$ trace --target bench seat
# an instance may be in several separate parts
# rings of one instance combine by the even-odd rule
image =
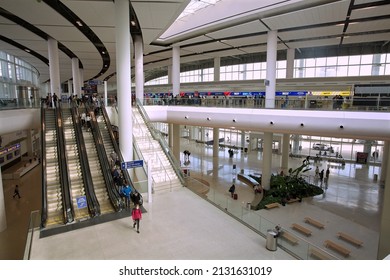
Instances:
[[[293,223],[291,227],[292,227],[292,229],[299,231],[301,233],[307,235],[305,236],[310,236],[312,233],[312,231],[298,224],[294,223]]]
[[[265,207],[266,209],[270,209],[274,208],[279,207],[279,203],[275,202],[275,203],[266,204]]]
[[[362,246],[363,242],[364,241],[361,241],[343,232],[338,232],[337,234],[339,238],[349,242],[359,247]]]
[[[325,225],[309,217],[305,217],[304,220],[305,222],[314,226],[320,229],[322,229],[326,226]]]
[[[281,238],[286,239],[287,241],[293,245],[294,245],[298,244],[298,238],[295,237],[295,236],[288,232],[283,231],[281,234]]]
[[[237,176],[238,180],[239,180],[248,185],[249,186],[253,187],[257,185],[259,185],[258,181],[257,181],[249,176],[244,174],[240,174],[240,172]]]
[[[337,252],[344,256],[345,257],[349,256],[351,252],[346,248],[341,245],[330,240],[325,240],[324,243],[325,247],[328,248],[332,249]]]
[[[330,260],[330,258],[324,253],[318,250],[313,248],[313,249],[310,250],[310,256],[317,258],[315,259],[326,260]]]

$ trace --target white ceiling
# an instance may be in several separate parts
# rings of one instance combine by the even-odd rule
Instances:
[[[144,60],[146,72],[158,68],[165,67],[171,63],[171,46],[175,44],[181,46],[182,63],[199,62],[217,57],[226,57],[265,52],[268,30],[278,30],[278,50],[290,48],[300,49],[331,46],[342,47],[352,44],[360,45],[365,44],[385,45],[390,38],[390,1],[350,0],[292,0],[288,1],[276,0],[222,0],[193,14],[175,21],[189,1],[185,0],[130,0],[135,12],[141,29],[144,43]],[[48,59],[47,41],[12,19],[20,18],[58,41],[79,58],[84,70],[84,80],[95,78],[102,80],[116,72],[115,35],[115,4],[113,0],[0,0],[0,49],[33,64],[39,70],[41,82],[49,80],[49,69],[47,64],[23,49],[27,48]],[[103,44],[109,55],[109,68],[102,71],[104,62],[101,54],[89,38],[47,3],[61,2],[86,24]],[[60,74],[62,83],[72,78],[71,58],[60,50]],[[9,42],[21,44],[17,47]],[[369,9],[365,5],[374,6]]]

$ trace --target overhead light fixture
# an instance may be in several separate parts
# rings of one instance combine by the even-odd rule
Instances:
[[[136,22],[133,20],[132,19],[131,24],[132,26],[136,26]]]
[[[340,129],[343,129],[345,127],[342,125],[340,125]]]
[[[212,119],[209,117],[207,117],[207,120],[210,121]]]
[[[274,124],[272,120],[270,123],[272,126]]]
[[[185,119],[188,119],[189,117],[190,116],[185,116]]]
[[[26,52],[30,53],[31,51],[29,49],[25,49]]]
[[[80,22],[82,21],[76,21],[77,25],[81,27],[84,25]]]

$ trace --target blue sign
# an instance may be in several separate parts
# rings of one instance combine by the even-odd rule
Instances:
[[[136,161],[122,162],[121,164],[121,168],[123,169],[127,169],[141,167],[143,166],[143,160],[134,160]]]
[[[76,197],[77,205],[78,209],[86,208],[87,207],[87,203],[86,196],[79,196],[81,197]]]

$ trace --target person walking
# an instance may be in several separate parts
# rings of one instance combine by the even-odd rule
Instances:
[[[329,178],[330,172],[329,167],[327,167],[327,169],[325,173],[325,183],[327,183]]]
[[[139,227],[140,221],[142,218],[142,212],[140,208],[139,209],[139,204],[136,204],[135,208],[133,208],[132,213],[133,227],[134,229],[137,225],[137,233],[139,233]]]
[[[19,191],[19,187],[20,186],[16,185],[14,191],[13,198],[15,198],[15,196],[18,196],[19,200],[21,197]]]
[[[231,193],[231,197],[233,197],[235,192],[235,184],[231,184],[233,185],[229,188],[229,192]]]
[[[323,168],[319,174],[320,185],[321,184],[322,184],[324,176],[324,170]]]
[[[127,185],[123,187],[122,192],[125,199],[125,203],[126,209],[129,209],[130,211],[130,195],[132,191],[131,187],[129,186],[131,185]]]

